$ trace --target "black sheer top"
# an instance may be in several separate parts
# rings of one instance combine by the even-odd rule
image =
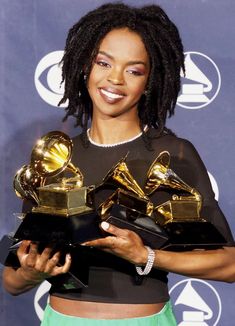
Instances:
[[[152,139],[152,150],[147,149],[145,142],[141,136],[130,142],[114,146],[99,146],[90,143],[87,149],[83,146],[80,135],[73,139],[74,147],[72,161],[81,171],[84,176],[84,185],[95,185],[99,184],[110,169],[114,165],[123,157],[128,153],[126,161],[129,171],[141,187],[143,187],[146,179],[147,172],[151,164],[162,151],[166,150],[170,153],[171,159],[170,168],[185,182],[199,191],[203,199],[203,204],[201,215],[208,220],[212,222],[228,241],[233,241],[231,232],[214,196],[210,181],[205,167],[200,157],[194,147],[189,141],[170,135],[166,135]],[[53,285],[49,294],[62,297],[76,300],[102,302],[123,303],[153,303],[166,302],[169,298],[167,286],[167,273],[156,269],[152,270],[150,274],[144,278],[141,283],[136,281],[136,272],[134,266],[130,263],[120,258],[96,249],[92,249],[86,251],[86,261],[90,264],[89,273],[89,287],[81,289],[61,291]],[[156,205],[162,203],[171,198],[171,194],[165,189],[155,191],[150,200]],[[155,134],[155,130],[151,128],[148,132],[152,138]],[[79,258],[76,262],[78,270],[80,263]]]

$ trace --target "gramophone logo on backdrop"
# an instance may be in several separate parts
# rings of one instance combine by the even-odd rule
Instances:
[[[64,51],[56,51],[49,53],[42,58],[39,62],[36,68],[34,78],[35,86],[41,98],[47,103],[53,106],[57,107],[59,102],[63,96],[64,92],[64,87],[63,82],[61,85],[62,75],[61,67],[59,64],[63,56]],[[68,103],[64,103],[59,107],[66,107]]]
[[[177,318],[179,322],[178,326],[186,326],[190,325],[199,326],[214,326],[218,325],[219,320],[221,316],[221,301],[219,296],[217,292],[214,287],[210,284],[208,282],[196,279],[187,279],[177,283],[171,288],[170,292],[171,298]]]
[[[181,71],[181,92],[178,98],[177,103],[181,107],[189,109],[199,109],[204,107],[211,103],[217,96],[221,86],[221,78],[219,70],[217,66],[213,60],[204,54],[197,52],[185,52],[185,67],[186,73],[185,77]]]

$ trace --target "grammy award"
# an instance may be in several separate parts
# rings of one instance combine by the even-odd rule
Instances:
[[[152,218],[165,230],[169,237],[169,239],[163,247],[164,249],[175,250],[184,250],[212,248],[221,247],[227,244],[226,240],[216,227],[203,216],[201,216],[202,201],[202,197],[198,190],[190,186],[181,179],[170,167],[170,154],[166,151],[162,151],[150,167],[147,176],[147,180],[144,188],[147,195],[150,195],[160,187],[169,189],[178,192],[178,193],[173,194],[171,199],[155,207]]]
[[[168,239],[168,238],[164,230],[150,218],[153,214],[154,208],[153,204],[138,184],[130,172],[125,161],[127,157],[123,157],[118,163],[114,165],[104,178],[100,186],[111,185],[117,189],[102,203],[101,203],[97,211],[100,216],[100,219],[108,222],[120,228],[123,228],[131,230],[137,233],[142,239],[145,244],[154,247],[159,247],[165,243]]]
[[[30,196],[36,201],[37,205],[33,209],[34,212],[49,213],[65,216],[69,216],[90,209],[86,205],[86,194],[87,188],[83,187],[83,176],[80,170],[71,163],[72,149],[73,145],[71,139],[64,133],[58,131],[54,131],[47,134],[38,140],[31,153],[31,161],[29,166],[18,171],[14,179],[14,186],[16,193],[22,198],[30,198]],[[65,170],[70,171],[76,175],[72,178],[62,178],[59,182],[46,185],[46,181],[50,178],[56,177],[65,171]]]
[[[125,162],[125,158],[122,159],[111,169],[103,180],[103,184],[111,184],[117,187],[113,194],[102,203],[98,210],[102,220],[110,221],[108,222],[122,228],[127,228],[134,231],[140,235],[144,243],[154,248],[159,248],[167,250],[188,250],[204,248],[214,248],[226,245],[226,241],[223,236],[214,225],[201,216],[202,198],[197,189],[193,188],[183,181],[170,167],[170,154],[166,151],[162,151],[154,161],[148,170],[146,182],[143,191],[131,175]],[[149,196],[158,190],[164,188],[177,193],[172,195],[171,199],[156,206],[152,203]]]
[[[21,215],[21,221],[14,235],[10,237],[5,236],[0,243],[0,261],[6,265],[13,265],[18,263],[14,253],[22,240],[31,240],[37,242],[40,250],[42,250],[48,245],[53,246],[54,251],[60,251],[65,254],[68,252],[73,253],[78,245],[83,242],[97,237],[101,237],[101,232],[99,228],[99,219],[92,206],[91,196],[87,194],[94,188],[93,186],[83,187],[83,176],[79,168],[74,166],[71,160],[73,144],[71,139],[65,134],[59,131],[52,131],[40,138],[33,148],[31,155],[31,161],[29,165],[25,165],[17,171],[13,183],[16,194],[19,198],[29,200],[33,205],[30,211]],[[73,262],[70,271],[70,272],[63,276],[63,282],[59,282],[66,288],[86,287],[88,271],[81,270],[82,276],[73,273]],[[73,173],[73,176],[67,177],[64,176],[65,172]]]
[[[84,242],[107,235],[99,227],[100,221],[106,221],[121,228],[129,229],[139,234],[145,244],[153,248],[168,250],[188,250],[220,247],[226,245],[226,241],[217,228],[203,216],[201,216],[202,198],[198,190],[185,183],[170,167],[170,154],[166,151],[161,152],[151,165],[147,173],[145,185],[142,189],[131,174],[126,163],[126,157],[120,159],[108,172],[99,185],[83,186],[83,176],[79,168],[74,166],[71,161],[73,145],[72,140],[65,134],[59,131],[52,131],[40,138],[32,150],[30,164],[22,166],[15,175],[13,184],[17,196],[33,203],[32,208],[27,212],[21,215],[19,226],[12,236],[4,236],[0,242],[0,262],[6,265],[18,265],[17,257],[14,253],[22,240],[31,240],[39,243],[39,249],[43,250],[47,245],[53,245],[54,249],[65,253],[70,252],[74,257],[70,271],[64,275],[48,280],[52,282],[58,282],[63,289],[83,287],[87,286],[89,267],[86,263],[86,249],[79,245]],[[160,189],[170,190],[171,195],[170,199],[156,206],[150,199],[152,194]],[[113,189],[112,193],[97,206],[97,195],[100,189],[106,187]],[[78,259],[82,264],[83,268],[75,272],[75,266]]]

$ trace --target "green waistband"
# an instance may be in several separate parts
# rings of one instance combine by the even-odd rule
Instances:
[[[169,301],[160,312],[156,314],[149,316],[136,318],[116,319],[98,319],[83,318],[66,315],[60,313],[52,309],[48,303],[44,313],[44,317],[41,326],[73,326],[77,325],[86,326],[122,326],[126,325],[131,326],[176,326],[177,324],[174,315],[172,311],[171,303]]]

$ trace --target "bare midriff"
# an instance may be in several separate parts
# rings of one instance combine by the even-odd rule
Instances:
[[[165,304],[166,303],[144,304],[124,304],[95,302],[79,301],[61,298],[54,296],[50,296],[50,304],[53,309],[58,312],[66,315],[75,316],[83,318],[104,319],[114,319],[131,318],[149,316],[157,313],[161,311]]]

